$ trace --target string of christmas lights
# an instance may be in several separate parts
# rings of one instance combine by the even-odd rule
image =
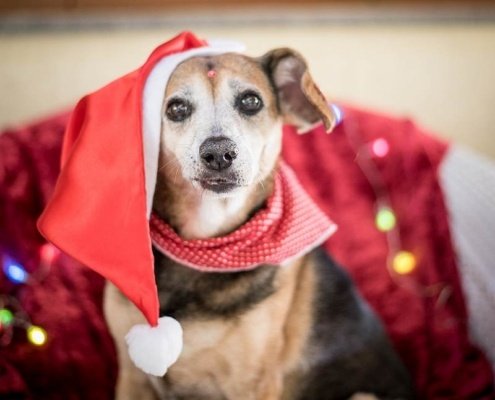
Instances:
[[[0,345],[5,346],[11,343],[14,333],[15,328],[25,329],[27,341],[36,346],[42,346],[47,343],[48,337],[46,330],[43,327],[33,324],[29,316],[22,307],[18,300],[14,296],[0,295]],[[39,251],[39,266],[33,273],[29,273],[19,262],[7,256],[3,257],[2,262],[3,266],[2,270],[6,277],[15,285],[28,285],[39,284],[49,273],[55,259],[59,253],[58,249],[50,244],[44,244]]]
[[[397,219],[396,214],[392,206],[385,183],[375,163],[374,159],[379,158],[384,158],[389,154],[390,148],[389,142],[384,138],[378,138],[369,143],[365,143],[359,135],[359,131],[352,121],[348,121],[345,132],[348,140],[356,155],[356,162],[366,177],[375,195],[375,224],[377,229],[386,234],[389,247],[389,252],[387,265],[393,273],[400,275],[406,275],[413,272],[417,264],[415,255],[411,252],[403,248],[399,231],[397,228]]]
[[[409,279],[418,266],[417,255],[412,251],[403,246],[399,229],[397,215],[392,205],[385,182],[376,163],[376,159],[383,159],[389,155],[391,148],[390,143],[383,137],[377,138],[370,142],[365,142],[361,136],[359,127],[355,121],[347,120],[344,130],[347,139],[356,155],[355,161],[371,186],[375,197],[375,216],[374,220],[376,228],[385,234],[388,243],[387,268],[392,279],[398,286],[407,287],[417,294],[424,296],[437,296],[437,305],[444,304],[450,296],[452,289],[449,285],[442,283],[426,286],[422,285],[419,279]],[[339,122],[345,117],[340,109],[338,109]],[[334,111],[339,108],[333,104]]]

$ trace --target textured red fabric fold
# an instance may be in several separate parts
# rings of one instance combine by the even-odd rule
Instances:
[[[411,120],[394,118],[345,106],[343,122],[328,136],[321,127],[313,130],[310,137],[296,135],[292,126],[285,129],[283,151],[284,158],[293,168],[306,189],[320,207],[339,226],[339,230],[326,242],[325,249],[348,269],[360,290],[382,318],[396,347],[414,376],[420,399],[494,399],[492,371],[482,354],[469,341],[467,329],[468,320],[456,264],[456,258],[449,232],[449,221],[437,175],[439,165],[448,148],[448,144],[419,129]],[[376,196],[366,176],[355,161],[357,152],[368,151],[370,144],[380,137],[388,142],[390,149],[386,157],[373,159],[397,218],[403,248],[416,254],[417,266],[412,274],[405,276],[393,275],[386,266],[390,248],[385,235],[375,227]]]
[[[445,399],[466,400],[495,398],[492,371],[482,353],[469,342],[466,313],[448,226],[449,221],[436,175],[438,166],[447,148],[446,144],[422,131],[410,121],[345,107],[345,121],[329,136],[319,129],[301,137],[287,126],[284,138],[284,158],[295,171],[300,182],[313,199],[340,227],[324,246],[352,275],[360,291],[383,319],[394,343],[415,379],[420,399]],[[71,399],[112,400],[116,373],[115,353],[101,310],[103,280],[94,273],[68,257],[61,256],[48,276],[39,284],[15,286],[0,273],[0,293],[16,296],[33,321],[47,329],[49,340],[45,348],[33,348],[25,339],[22,330],[16,330],[14,343],[0,349],[0,398],[41,399],[48,400]],[[60,116],[0,135],[0,256],[8,255],[23,264],[29,272],[37,272],[39,246],[45,242],[36,231],[35,222],[51,194],[59,168],[61,141],[67,118]],[[390,144],[390,154],[376,162],[397,215],[404,245],[422,255],[413,277],[427,287],[440,282],[451,287],[451,295],[444,301],[438,303],[438,292],[425,297],[391,277],[385,266],[388,248],[384,235],[374,227],[375,197],[366,178],[355,162],[356,154],[348,139],[349,126],[365,146],[376,138],[385,138]]]
[[[7,295],[16,298],[33,323],[46,329],[49,337],[45,346],[37,347],[27,342],[24,329],[15,329],[12,342],[6,346],[0,345],[0,399],[91,400],[113,400],[117,369],[115,349],[103,316],[102,303],[104,280],[91,270],[63,254],[57,258],[47,275],[40,266],[40,247],[46,243],[36,229],[36,221],[51,195],[59,169],[63,133],[68,120],[68,113],[32,125],[0,133],[0,262],[6,257],[14,259],[35,276],[34,282],[27,285],[16,285],[7,280],[0,268],[0,296]]]

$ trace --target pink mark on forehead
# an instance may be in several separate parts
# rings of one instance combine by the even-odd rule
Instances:
[[[207,74],[208,78],[214,78],[216,75],[216,71],[212,69],[208,71]]]

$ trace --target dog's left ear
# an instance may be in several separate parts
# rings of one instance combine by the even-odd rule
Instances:
[[[279,110],[283,117],[285,122],[296,126],[299,132],[303,133],[309,130],[318,122],[322,121],[328,134],[335,126],[337,117],[325,98],[313,80],[308,70],[307,64],[303,57],[297,52],[288,48],[279,48],[268,52],[259,59],[263,68],[267,74],[275,90],[277,97]]]

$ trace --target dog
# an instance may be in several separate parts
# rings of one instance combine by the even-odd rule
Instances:
[[[322,250],[317,248],[283,266],[262,265],[252,270],[226,273],[202,272],[183,266],[154,249],[156,282],[160,301],[160,315],[169,315],[179,320],[184,328],[184,352],[163,378],[150,377],[135,368],[129,360],[123,338],[131,326],[143,321],[142,314],[111,284],[107,284],[104,308],[109,327],[116,341],[120,367],[116,397],[120,399],[211,400],[259,400],[406,399],[415,398],[409,375],[392,347],[379,320],[357,292],[349,276]],[[177,66],[167,84],[163,105],[159,168],[153,208],[183,239],[201,239],[221,236],[234,231],[262,208],[274,187],[274,175],[280,160],[283,123],[291,124],[304,131],[321,122],[329,130],[336,121],[324,98],[311,78],[305,59],[293,49],[274,49],[258,59],[235,53],[188,59]]]

